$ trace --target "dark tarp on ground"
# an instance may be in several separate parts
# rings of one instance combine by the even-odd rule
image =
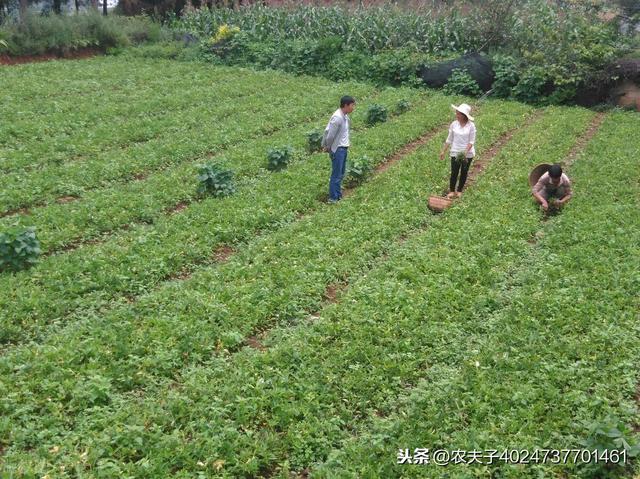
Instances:
[[[440,88],[446,84],[451,74],[454,69],[466,69],[471,76],[478,84],[483,91],[488,91],[491,87],[494,80],[494,74],[491,61],[485,56],[478,53],[471,53],[456,59],[422,66],[420,70],[420,75],[425,83],[432,88]]]

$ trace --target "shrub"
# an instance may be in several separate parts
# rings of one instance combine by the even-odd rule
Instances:
[[[211,41],[214,43],[218,43],[222,41],[227,41],[234,37],[238,33],[240,32],[240,28],[230,26],[226,24],[221,24],[218,29],[215,36],[212,37]]]
[[[345,176],[345,182],[348,187],[353,187],[365,181],[370,176],[374,169],[374,163],[368,156],[363,156],[352,160],[348,160],[347,170]]]
[[[115,15],[103,17],[96,11],[72,16],[62,15],[41,16],[31,14],[26,16],[21,20],[14,19],[5,21],[0,28],[0,36],[6,43],[10,55],[42,54],[50,52],[62,54],[79,48],[94,47],[105,49],[115,47],[124,47],[134,44],[159,41],[170,36],[169,31],[162,28],[162,26],[146,18],[136,17],[123,17]]]
[[[319,129],[315,129],[307,133],[307,147],[309,152],[311,153],[323,150],[321,144],[323,136],[323,131]]]
[[[383,52],[373,55],[370,62],[371,66],[368,73],[369,79],[380,85],[390,85],[395,86],[406,85],[414,81],[417,76],[418,65],[424,60],[423,56],[419,56],[405,49],[397,49]]]
[[[411,105],[409,101],[405,99],[402,99],[397,102],[395,112],[398,115],[405,113],[411,108]]]
[[[378,104],[374,104],[369,107],[367,111],[366,122],[369,126],[378,123],[386,122],[388,114],[386,107],[382,105]]]
[[[543,95],[545,89],[549,82],[547,70],[543,67],[539,66],[535,66],[527,69],[521,76],[517,84],[513,87],[512,92],[513,96],[520,101],[529,102],[537,102]]]
[[[493,67],[495,78],[492,86],[493,94],[498,97],[504,98],[508,98],[511,96],[513,87],[519,82],[519,76],[518,65],[513,57],[505,55],[495,55],[493,58]]]
[[[363,52],[347,51],[332,59],[327,68],[327,77],[334,81],[355,80],[366,80],[370,78],[372,67],[371,56]]]
[[[29,228],[16,232],[12,232],[0,233],[0,271],[17,271],[26,269],[36,263],[38,257],[41,253],[40,244],[36,236],[34,228]]]
[[[224,59],[233,49],[232,40],[242,31],[237,27],[232,27],[225,23],[219,26],[214,36],[213,34],[204,44],[205,51],[212,53]]]
[[[448,81],[443,90],[446,94],[451,95],[481,96],[482,91],[477,83],[466,70],[460,69],[454,69]]]
[[[292,158],[293,152],[293,148],[287,145],[283,147],[277,148],[272,148],[268,150],[267,154],[267,158],[268,162],[267,167],[270,171],[279,171],[287,167],[290,162]]]
[[[229,196],[235,192],[235,186],[233,180],[233,171],[224,169],[218,165],[214,164],[207,164],[200,167],[198,171],[198,178],[199,184],[197,190],[198,194],[203,194],[207,193],[217,197]]]

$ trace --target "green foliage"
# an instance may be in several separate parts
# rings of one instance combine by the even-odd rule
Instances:
[[[586,423],[587,435],[580,443],[583,448],[597,453],[598,461],[593,458],[587,469],[593,474],[597,473],[599,477],[619,477],[620,470],[626,465],[623,459],[626,455],[626,464],[640,455],[640,444],[631,429],[619,418],[608,416],[603,420]]]
[[[373,125],[377,123],[383,123],[387,121],[388,113],[387,109],[385,106],[376,103],[371,105],[367,110],[366,119],[366,123],[369,125]]]
[[[327,77],[332,80],[337,81],[341,81],[354,79],[363,80],[372,79],[372,64],[371,55],[363,52],[351,51],[346,51],[341,54],[331,59],[327,67]]]
[[[307,41],[324,39],[329,37],[340,38],[345,50],[366,52],[370,53],[399,48],[409,44],[416,45],[427,51],[456,51],[471,50],[479,39],[473,23],[454,12],[444,15],[432,15],[423,12],[418,16],[414,11],[397,8],[380,7],[352,10],[343,7],[289,6],[281,8],[255,4],[246,8],[236,9],[202,9],[190,12],[173,24],[175,28],[210,35],[221,24],[232,24],[249,33],[252,41],[274,41],[279,44],[292,39]]]
[[[512,89],[512,93],[515,98],[521,101],[534,103],[538,101],[544,96],[545,88],[549,82],[548,72],[543,66],[533,66],[522,72],[519,81]]]
[[[443,90],[444,90],[445,94],[454,95],[476,96],[480,96],[482,92],[478,84],[465,69],[454,69],[448,81]]]
[[[347,160],[347,170],[345,174],[345,184],[349,187],[353,187],[365,181],[371,174],[374,170],[374,161],[367,155]]]
[[[90,12],[78,15],[52,15],[48,16],[28,15],[23,19],[4,22],[0,27],[0,35],[6,43],[9,54],[15,55],[41,54],[50,52],[62,54],[81,48],[92,47],[102,49],[135,45],[147,42],[155,42],[169,37],[169,32],[165,30],[158,24],[147,18],[137,17],[123,17],[115,15],[105,17],[96,12]]]
[[[495,78],[492,87],[494,97],[509,98],[512,94],[512,89],[518,84],[519,78],[519,71],[518,64],[512,56],[504,55],[495,55],[493,58],[493,67]]]
[[[39,243],[34,228],[28,228],[20,231],[11,231],[0,234],[0,272],[5,271],[17,271],[26,269],[36,263],[41,252]]]
[[[408,85],[414,82],[417,78],[417,71],[420,64],[427,60],[427,56],[405,48],[398,48],[378,53],[370,57],[369,78],[378,84],[395,86]]]
[[[307,140],[307,148],[310,153],[315,152],[322,151],[322,147],[321,144],[323,136],[323,131],[317,128],[310,131],[306,133]]]
[[[185,46],[182,42],[172,41],[148,43],[131,48],[127,48],[117,47],[111,48],[107,51],[109,55],[117,55],[130,58],[153,58],[168,59],[186,61],[193,61],[202,59],[202,55],[200,49],[195,46]]]
[[[215,35],[211,37],[210,42],[214,44],[218,43],[222,41],[227,41],[231,39],[240,32],[240,28],[224,24],[219,26],[217,31]]]
[[[597,16],[597,10],[579,2],[549,2],[542,0],[529,0],[525,2],[513,2],[510,9],[503,8],[506,2],[473,2],[462,15],[456,8],[435,13],[427,9],[410,11],[387,7],[352,10],[339,7],[315,7],[305,6],[274,8],[255,5],[247,8],[200,10],[188,13],[172,26],[208,37],[222,24],[238,25],[242,31],[226,51],[225,62],[229,64],[254,65],[264,68],[275,68],[298,74],[319,74],[334,80],[356,79],[369,81],[379,85],[422,86],[417,73],[421,65],[433,60],[449,59],[473,51],[483,44],[496,58],[496,96],[507,98],[513,96],[524,101],[551,103],[568,103],[580,88],[595,82],[606,83],[613,74],[606,69],[610,62],[633,47],[633,39],[619,33],[612,23],[607,23]],[[454,75],[446,89],[450,94],[480,95],[477,85],[468,77],[459,72]],[[544,82],[540,85],[538,71],[545,71]]]
[[[225,169],[216,164],[207,164],[199,167],[198,174],[198,180],[199,184],[197,190],[198,194],[202,194],[207,193],[216,197],[222,197],[232,195],[235,191],[235,187],[233,179],[233,171]]]
[[[410,110],[411,106],[411,104],[408,100],[404,99],[402,99],[397,102],[395,110],[395,114],[398,115],[405,113]]]
[[[291,161],[293,153],[293,148],[288,145],[278,148],[270,148],[267,152],[267,169],[271,171],[279,171],[285,169]]]

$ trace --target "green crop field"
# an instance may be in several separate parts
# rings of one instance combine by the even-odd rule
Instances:
[[[34,227],[42,254],[29,269],[0,271],[0,478],[200,478],[381,478],[402,477],[499,478],[638,477],[640,449],[640,206],[638,114],[619,111],[600,113],[576,107],[536,107],[509,101],[448,97],[434,91],[331,82],[323,79],[167,60],[98,57],[0,68],[3,92],[0,107],[0,234]],[[349,160],[371,158],[375,171],[351,188],[339,204],[326,204],[330,164],[327,154],[308,150],[307,133],[324,127],[343,93],[356,96]],[[477,156],[466,193],[441,215],[427,210],[427,199],[446,189],[450,165],[437,159],[453,114],[451,103],[473,102],[478,131]],[[562,162],[574,185],[574,197],[559,215],[544,217],[532,201],[527,178],[535,164]],[[233,172],[233,194],[217,196],[198,193],[198,168],[208,162]],[[269,149],[290,147],[291,163],[279,172],[266,167]],[[371,105],[384,105],[389,120],[371,125],[365,121]],[[447,465],[436,465],[436,450],[451,454]],[[468,463],[473,451],[482,453],[476,464]]]

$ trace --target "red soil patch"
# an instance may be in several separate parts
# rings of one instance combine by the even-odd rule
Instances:
[[[229,257],[236,251],[231,247],[226,245],[222,245],[216,249],[212,257],[216,262],[221,263],[228,261]]]
[[[266,351],[267,349],[256,336],[251,336],[245,340],[245,344],[249,347],[260,351]]]
[[[19,208],[5,211],[5,212],[0,213],[0,218],[17,215],[27,215],[31,214],[30,208],[26,208],[22,207],[24,208]]]
[[[333,303],[337,302],[337,299],[340,293],[346,289],[346,284],[342,283],[332,283],[327,286],[323,294],[323,299],[328,303]]]
[[[72,202],[77,200],[78,198],[79,197],[71,196],[64,196],[57,198],[55,201],[60,204],[64,204]]]
[[[166,212],[167,215],[171,215],[176,214],[182,211],[188,207],[190,203],[183,201],[182,201],[172,207],[167,209]]]

